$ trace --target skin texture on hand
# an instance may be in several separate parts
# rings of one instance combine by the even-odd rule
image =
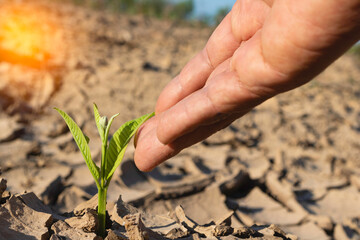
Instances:
[[[183,69],[164,89],[158,99],[155,112],[156,116],[145,123],[138,132],[135,155],[135,162],[138,168],[143,171],[149,171],[162,162],[178,153],[183,149],[204,139],[227,126],[267,99],[285,91],[293,89],[306,83],[322,71],[340,56],[360,38],[360,0],[238,0],[230,12],[215,30],[203,50],[194,57]]]

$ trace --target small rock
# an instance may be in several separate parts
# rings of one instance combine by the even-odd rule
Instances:
[[[119,232],[118,232],[115,230],[110,229],[108,232],[107,236],[106,236],[105,240],[127,240],[128,238],[123,234]]]
[[[197,224],[193,221],[187,217],[182,206],[181,207],[180,205],[176,207],[174,213],[174,217],[176,217],[177,221],[178,222],[184,225],[185,224],[186,226],[184,227],[195,228]]]
[[[189,233],[186,229],[186,231],[184,231],[180,228],[174,228],[168,232],[165,236],[166,238],[173,239],[183,238],[189,235]]]
[[[41,212],[52,214],[52,210],[47,206],[43,204],[39,198],[32,192],[29,192],[27,193],[20,194],[15,196],[20,199],[29,207],[36,211]]]
[[[286,233],[278,226],[273,224],[272,223],[269,227],[270,230],[271,228],[274,232],[275,233],[274,236],[278,236],[286,238],[285,237]]]
[[[256,227],[257,231],[261,234],[265,236],[273,236],[275,235],[275,231],[272,229],[271,229],[267,226],[259,226],[261,227]]]
[[[190,239],[195,240],[201,240],[202,238],[201,239],[200,234],[196,233],[195,233],[191,235]]]
[[[191,219],[187,217],[182,206],[177,206],[174,212],[170,213],[171,216],[189,232],[195,232],[206,236],[207,237],[213,237],[213,234],[215,227],[214,223],[207,226],[203,226],[199,225]]]
[[[235,231],[234,230],[232,227],[228,226],[221,225],[217,225],[212,232],[212,234],[216,237],[226,236],[231,234]]]
[[[48,228],[52,224],[53,220],[51,214],[46,213],[42,212],[38,212],[32,209],[23,203],[18,197],[12,196],[0,209],[0,239],[15,240],[20,240],[18,239],[26,240],[35,239],[33,238],[44,240],[49,239],[49,235]]]
[[[85,232],[95,232],[97,229],[99,224],[97,214],[95,210],[91,209],[85,211],[85,214],[80,217],[73,217],[65,220],[66,223],[70,226],[74,228],[81,229]]]
[[[77,216],[81,216],[85,214],[88,210],[96,210],[98,203],[98,198],[97,194],[94,196],[89,200],[85,202],[83,202],[77,206],[74,210],[74,215]]]
[[[136,240],[153,239],[157,239],[161,240],[165,239],[165,238],[149,229],[145,227],[142,221],[139,213],[132,215],[128,215],[124,217],[125,224],[125,228],[127,232],[127,234],[130,240]]]
[[[212,238],[214,232],[215,226],[213,223],[209,225],[205,226],[203,226],[199,225],[187,216],[186,215],[183,208],[181,206],[177,206],[174,212],[170,213],[170,214],[178,223],[182,225],[181,231],[183,235],[188,236],[190,232],[191,233],[194,233],[204,235],[209,238]]]
[[[141,215],[142,216],[142,220],[145,226],[150,229],[164,236],[172,236],[172,238],[176,235],[186,236],[190,233],[189,232],[183,225],[174,219],[169,216],[169,212],[167,215],[155,215],[149,214],[146,212]]]
[[[201,226],[203,225],[197,225],[194,230],[195,232],[206,236],[206,238],[211,238],[215,236],[213,235],[215,231],[214,230],[216,226],[213,224],[209,225]]]
[[[50,240],[64,240],[64,238],[67,239],[65,237],[55,234],[51,235],[51,236]]]
[[[257,232],[258,231],[252,230],[254,229],[243,227],[238,228],[234,229],[233,235],[240,238],[250,238],[254,236],[256,236]]]
[[[115,206],[111,215],[112,220],[117,222],[118,223],[123,226],[125,224],[123,218],[124,217],[127,215],[132,215],[138,213],[139,211],[138,209],[123,201],[121,195],[119,195],[118,201],[117,201]]]
[[[232,222],[231,220],[234,214],[235,213],[231,211],[231,212],[228,213],[216,221],[215,225],[216,223],[216,225],[231,226]]]
[[[257,231],[258,232],[253,235],[257,236],[256,235],[260,236],[262,235],[267,238],[264,239],[285,239],[286,239],[286,233],[281,229],[277,226],[273,224],[269,225],[255,225],[250,228]]]
[[[55,221],[56,220],[63,220],[66,218],[63,216],[61,216],[53,212],[51,208],[43,203],[33,192],[27,192],[29,193],[25,193],[17,195],[15,196],[17,197],[23,201],[27,206],[38,212],[48,213],[51,214]]]
[[[295,235],[291,234],[287,234],[286,237],[287,239],[292,240],[298,240],[298,237]]]
[[[78,239],[85,240],[101,240],[102,238],[95,235],[97,234],[93,233],[86,233],[81,230],[75,228],[71,228],[68,224],[61,220],[59,220],[51,226],[51,230],[55,233],[51,236],[50,240],[59,240],[57,239],[66,240]]]
[[[244,225],[249,227],[254,225],[255,224],[255,220],[249,215],[243,212],[241,212],[238,208],[236,211],[236,214],[241,221]],[[242,227],[244,226],[239,226]]]

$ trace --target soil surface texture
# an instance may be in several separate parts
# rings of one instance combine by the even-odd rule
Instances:
[[[92,103],[96,102],[102,115],[110,116],[120,113],[114,122],[112,132],[125,122],[153,111],[158,96],[162,89],[203,46],[213,30],[207,27],[152,19],[141,16],[114,15],[108,12],[95,11],[66,4],[57,4],[51,1],[20,1],[0,0],[0,230],[0,240],[67,239],[102,239],[95,234],[98,225],[96,209],[96,186],[66,125],[53,107],[57,107],[70,114],[90,139],[91,154],[99,165],[101,147],[92,112]],[[321,239],[349,240],[360,239],[360,63],[350,55],[344,55],[309,84],[269,100],[229,126],[206,140],[185,150],[149,173],[140,172],[133,163],[134,146],[130,143],[122,164],[115,173],[108,191],[108,220],[107,239]]]

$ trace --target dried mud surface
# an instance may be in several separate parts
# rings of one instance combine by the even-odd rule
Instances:
[[[109,226],[107,239],[237,239],[360,239],[360,63],[345,54],[312,82],[294,91],[280,95],[266,102],[229,127],[181,153],[149,173],[138,172],[132,160],[134,148],[130,145],[120,168],[116,171],[108,193]],[[42,26],[43,34],[51,34],[52,42],[35,60],[5,48],[6,44],[0,44],[0,178],[0,239],[100,239],[94,232],[97,226],[96,213],[96,186],[65,124],[52,108],[56,106],[68,112],[91,139],[90,148],[95,159],[99,162],[100,152],[99,141],[92,114],[92,103],[96,101],[102,115],[121,114],[114,123],[113,129],[133,118],[152,111],[160,91],[204,45],[212,30],[208,28],[188,26],[136,16],[116,16],[79,8],[67,4],[59,5],[41,2],[26,1],[17,14],[26,14],[29,20],[46,18],[52,27]],[[11,10],[9,1],[0,1],[0,26]],[[16,64],[13,59],[23,59],[22,64]],[[45,55],[48,62],[39,64]],[[0,34],[0,43],[5,38]]]

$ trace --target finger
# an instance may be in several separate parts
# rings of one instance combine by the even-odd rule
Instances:
[[[169,145],[165,145],[158,141],[156,134],[156,130],[158,123],[158,117],[156,116],[147,121],[141,126],[140,130],[137,135],[137,140],[135,144],[136,146],[135,150],[134,159],[135,163],[140,170],[145,171],[149,171],[158,164],[163,161],[173,156],[178,153],[178,152]]]
[[[155,113],[158,114],[164,111],[172,106],[189,94],[203,87],[208,77],[213,70],[205,48],[200,53],[195,56],[192,60],[187,63],[178,76],[177,76],[171,81],[167,85],[160,94],[156,104]]]
[[[190,94],[203,87],[209,76],[216,67],[227,59],[231,57],[236,49],[240,46],[241,41],[249,39],[261,26],[265,19],[265,17],[270,8],[263,0],[246,0],[242,1],[237,1],[230,13],[226,16],[210,37],[204,49],[187,64],[178,76],[167,85],[160,95],[156,107],[156,114],[163,112]]]
[[[230,70],[230,61],[227,61],[223,64],[227,64],[228,71],[224,71],[210,79],[205,87],[188,96],[166,111],[158,115],[159,119],[159,124],[157,130],[158,139],[165,144],[171,143],[181,136],[192,131],[201,125],[207,124],[214,121],[215,118],[220,114],[228,113],[237,111],[240,112],[246,112],[266,99],[271,95],[266,92],[259,94],[252,92],[252,89],[257,89],[256,85],[250,88],[240,80],[238,74],[235,72]]]
[[[231,11],[231,25],[232,33],[237,42],[241,42],[246,41],[252,37],[258,30],[262,28],[263,24],[264,23],[269,12],[270,12],[273,0],[266,0],[268,1],[260,0],[240,0],[236,2]]]
[[[139,132],[136,145],[134,156],[134,160],[136,165],[139,170],[144,171],[151,171],[154,167],[162,162],[178,153],[176,150],[169,145],[165,145],[160,142],[157,138],[156,133],[157,121],[157,115],[144,124],[143,131]]]
[[[156,107],[156,114],[160,113],[169,108],[188,95],[197,90],[203,87],[207,79],[211,73],[218,64],[230,57],[239,45],[239,43],[234,38],[231,32],[231,18],[229,13],[216,29],[210,38],[205,48],[190,61],[185,66],[177,77],[167,85],[160,95]],[[215,44],[220,42],[222,44]]]
[[[144,131],[139,133],[137,146],[135,150],[134,160],[137,167],[142,171],[151,171],[155,167],[169,158],[179,153],[181,150],[205,139],[211,135],[224,128],[231,124],[233,121],[241,116],[240,114],[232,114],[234,115],[229,115],[224,119],[207,126],[200,127],[194,131],[178,139],[173,143],[166,145],[162,144],[157,138],[156,133],[157,123],[156,119],[152,119],[144,124]]]

